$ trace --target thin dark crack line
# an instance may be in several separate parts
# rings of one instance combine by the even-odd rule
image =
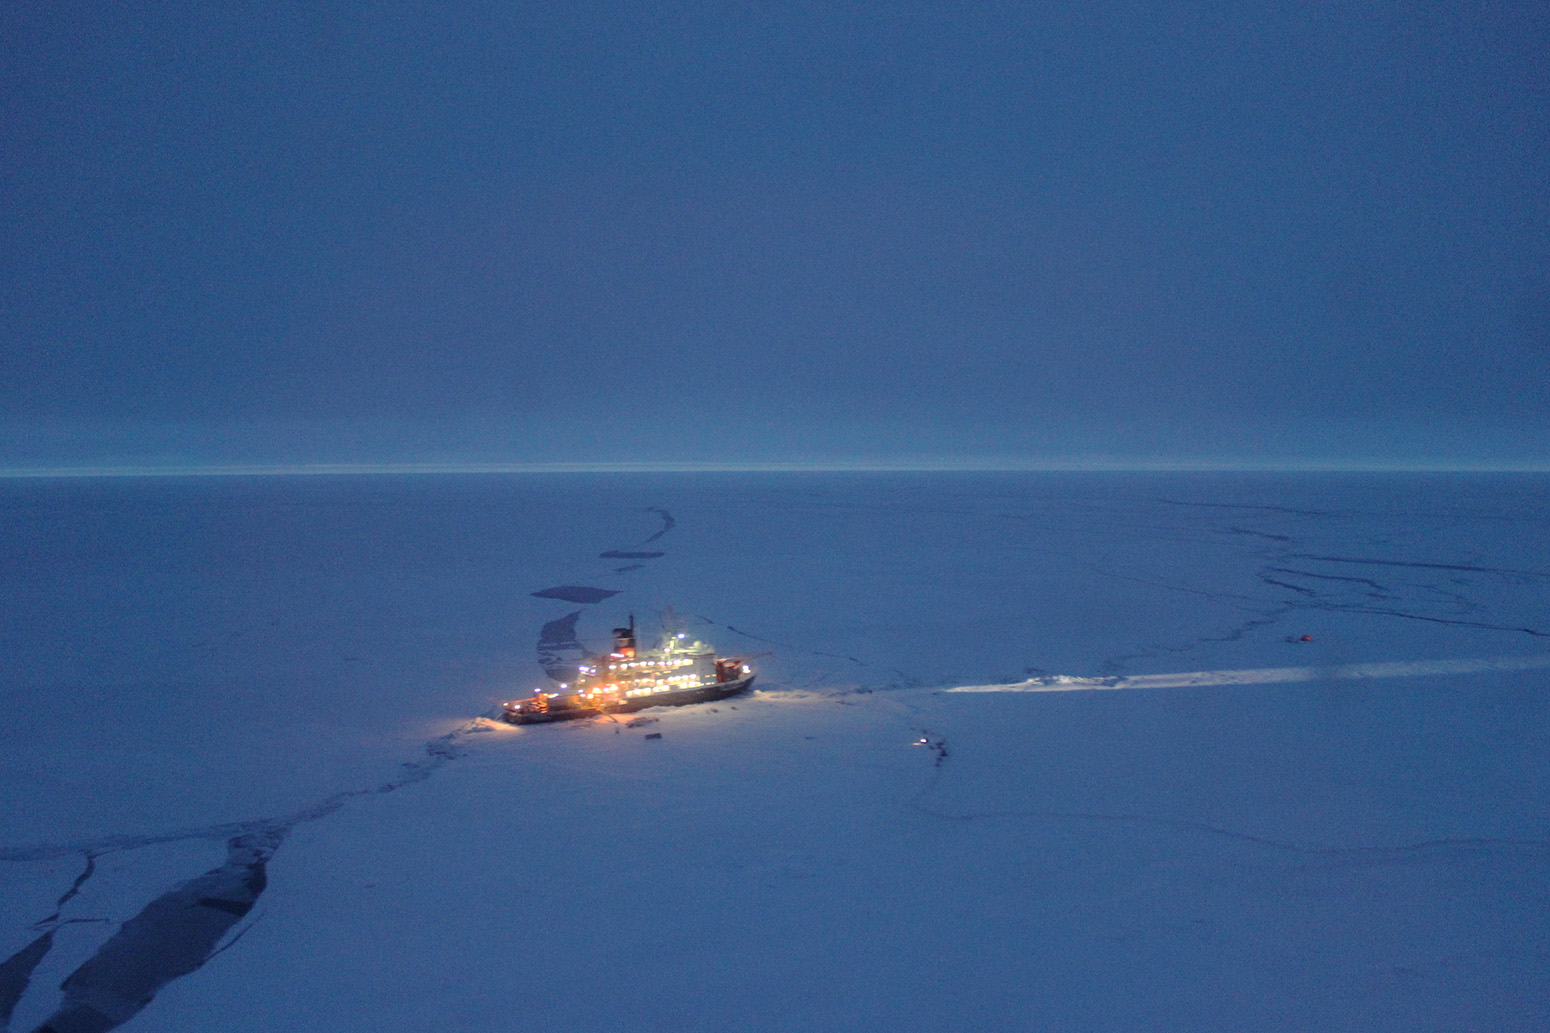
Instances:
[[[1323,511],[1303,510],[1286,507],[1262,505],[1197,502],[1161,498],[1156,501],[1162,504],[1194,508],[1205,508],[1261,511],[1322,518],[1339,517],[1349,515],[1343,511]]]
[[[879,666],[853,656],[804,648],[744,631],[734,626],[711,619],[700,614],[691,614],[694,618],[751,640],[813,656],[844,660],[862,667],[871,668]],[[911,676],[896,668],[886,667],[882,669],[889,671],[908,682]]]
[[[1440,624],[1479,628],[1482,629],[1523,633],[1535,637],[1550,638],[1550,632],[1542,631],[1529,627],[1523,627],[1427,616],[1377,608],[1332,604],[1318,608],[1343,613],[1353,613],[1389,616]]]
[[[86,855],[86,864],[84,869],[74,882],[68,891],[60,897],[55,906],[62,910],[66,904],[79,894],[85,883],[93,876],[96,866],[96,855],[88,851]]]
[[[1291,543],[1292,537],[1257,530],[1233,526],[1226,529],[1220,533],[1230,533],[1261,538],[1282,543]]]
[[[647,507],[646,511],[657,514],[663,520],[663,526],[659,530],[642,541],[637,545],[644,545],[658,540],[671,531],[676,525],[676,521],[669,511],[660,507]]]
[[[1290,568],[1270,567],[1265,570],[1274,573],[1279,573],[1322,580],[1349,582],[1366,585],[1378,593],[1387,593],[1386,587],[1377,582],[1364,578],[1324,574],[1298,570]]]
[[[1482,567],[1469,565],[1330,556],[1299,553],[1290,553],[1287,558],[1306,559],[1325,562],[1365,565],[1443,570],[1492,574],[1510,577],[1521,577],[1535,579],[1550,579],[1550,573],[1528,570]]]
[[[85,867],[65,893],[57,899],[55,912],[33,924],[30,928],[41,929],[51,924],[69,924],[59,922],[65,906],[79,894],[85,884],[95,874],[97,854],[88,850],[84,852],[86,860]]]
[[[1297,604],[1288,602],[1269,609],[1254,611],[1257,615],[1247,619],[1219,635],[1199,636],[1180,646],[1153,645],[1143,650],[1106,659],[1098,668],[1106,676],[1118,676],[1130,661],[1164,655],[1181,655],[1191,653],[1200,646],[1240,641],[1250,633],[1260,628],[1273,626],[1298,609]]]
[[[425,780],[446,762],[460,756],[460,740],[480,729],[479,722],[475,721],[424,744],[424,759],[403,763],[398,777],[378,786],[339,792],[308,808],[277,818],[261,818],[145,835],[111,835],[75,844],[39,844],[30,846],[0,848],[0,861],[24,861],[43,860],[80,853],[88,857],[87,869],[56,906],[60,908],[73,897],[95,869],[95,857],[105,853],[189,840],[229,839],[235,836],[262,832],[287,833],[297,825],[328,817],[357,798],[386,794]],[[647,509],[663,518],[663,527],[641,544],[659,539],[673,528],[677,522],[667,510],[655,506]]]
[[[189,840],[228,840],[235,836],[259,833],[285,834],[296,826],[328,817],[358,798],[388,794],[425,780],[447,762],[461,755],[461,740],[481,727],[476,721],[424,744],[425,759],[402,763],[398,777],[376,786],[339,792],[312,806],[285,816],[255,819],[142,835],[113,835],[73,844],[44,844],[0,849],[0,861],[32,861],[79,854],[96,855]]]
[[[221,954],[235,946],[253,927],[262,915],[255,915],[234,935],[225,943],[219,947],[209,955],[205,962],[207,964]]]
[[[263,868],[296,825],[328,817],[358,797],[387,794],[429,778],[441,766],[461,755],[460,739],[483,728],[477,720],[425,744],[423,758],[401,764],[398,776],[374,787],[336,793],[317,804],[282,818],[264,818],[146,836],[119,835],[70,846],[42,844],[28,848],[0,849],[0,860],[33,860],[81,852],[86,856],[86,867],[56,903],[56,912],[33,927],[49,926],[44,934],[51,947],[54,934],[66,905],[75,898],[96,870],[96,856],[112,851],[194,839],[226,838],[228,850],[227,868],[233,864],[234,850],[251,846],[245,841],[260,838],[270,841],[256,861],[249,860],[250,873],[256,863],[259,884],[246,883],[254,898],[263,892]],[[95,962],[113,949],[134,924],[145,921],[150,909],[185,890],[176,887],[156,899],[120,929],[120,934],[106,943],[61,985],[67,995],[61,1007],[67,1010],[79,1006],[90,1012],[92,1008],[78,1000],[72,984],[81,979],[89,997],[94,987],[87,973]],[[239,942],[259,919],[255,915],[231,938],[198,962],[197,969]],[[138,1014],[167,982],[181,978],[187,972],[172,971],[169,978],[156,981],[128,1015]],[[665,509],[651,508],[664,520],[662,528],[645,541],[649,542],[660,538],[673,528],[675,520]],[[223,898],[214,901],[201,899],[197,903],[229,910],[221,905],[240,903]],[[110,1024],[115,1028],[130,1016],[122,1016]],[[218,869],[200,878],[207,880],[225,869]],[[7,1006],[6,1022],[0,1024],[9,1029],[10,1010]],[[182,887],[199,884],[199,879]]]

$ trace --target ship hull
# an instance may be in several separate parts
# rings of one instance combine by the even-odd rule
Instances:
[[[607,712],[632,712],[658,706],[677,706],[718,700],[739,694],[749,688],[755,679],[752,674],[744,678],[728,682],[716,683],[685,690],[659,693],[648,696],[624,700],[608,708]]]
[[[750,675],[740,679],[627,699],[603,706],[553,706],[545,712],[527,712],[506,710],[502,716],[505,721],[516,725],[542,723],[594,717],[615,713],[628,713],[663,706],[680,706],[725,699],[746,691],[753,683],[756,676]]]

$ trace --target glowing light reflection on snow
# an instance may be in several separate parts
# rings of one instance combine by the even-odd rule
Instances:
[[[956,686],[945,691],[963,693],[1008,692],[1060,692],[1067,691],[1168,688],[1200,686],[1220,686],[1467,674],[1497,671],[1512,671],[1550,668],[1550,655],[1429,661],[1383,662],[1361,664],[1189,672],[1180,673],[1088,678],[1059,675],[1029,679],[1020,683]]]

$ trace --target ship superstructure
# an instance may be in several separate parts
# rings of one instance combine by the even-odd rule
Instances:
[[[669,626],[656,649],[639,650],[633,614],[628,627],[614,629],[613,649],[607,654],[588,658],[580,664],[574,683],[562,683],[558,692],[537,691],[534,696],[504,704],[503,719],[519,724],[560,720],[616,712],[628,712],[661,705],[679,705],[724,698],[748,689],[756,678],[747,656],[718,657],[712,647]]]

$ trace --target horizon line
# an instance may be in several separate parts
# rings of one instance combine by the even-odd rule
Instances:
[[[418,462],[167,464],[103,464],[70,466],[0,467],[0,480],[139,478],[513,475],[615,473],[883,473],[1158,472],[1329,473],[1550,473],[1550,463],[1511,463],[1335,461],[1125,460],[1053,460],[1029,461],[968,459],[895,461],[865,460],[760,461]]]

